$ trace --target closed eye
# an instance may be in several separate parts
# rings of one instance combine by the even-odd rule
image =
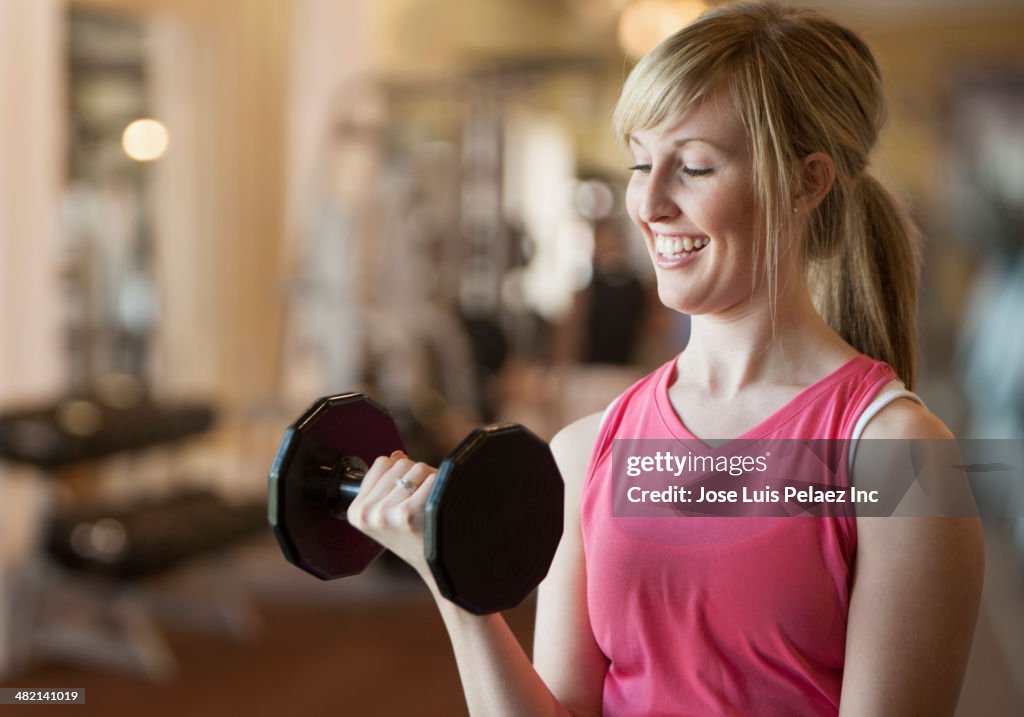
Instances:
[[[713,168],[697,168],[683,167],[682,171],[685,174],[692,177],[700,177],[708,175],[713,172]],[[651,172],[652,166],[651,164],[637,164],[627,168],[631,171],[638,171],[648,175]]]
[[[705,176],[712,173],[713,169],[711,168],[696,168],[684,167],[682,171],[689,176],[694,177],[698,177]]]

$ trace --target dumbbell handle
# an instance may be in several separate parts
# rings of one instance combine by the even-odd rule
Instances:
[[[335,518],[343,518],[349,506],[359,493],[362,481],[369,468],[361,458],[353,456],[346,456],[333,466],[321,465],[311,467],[307,477],[306,485],[312,496],[324,501]]]
[[[345,519],[347,510],[359,493],[362,481],[369,467],[365,461],[357,456],[345,456],[334,465],[312,465],[306,475],[306,493],[308,497],[326,503],[334,518]],[[512,428],[523,428],[519,424],[505,423],[485,427],[489,430],[504,430]]]

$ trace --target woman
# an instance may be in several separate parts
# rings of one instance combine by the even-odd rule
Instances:
[[[953,714],[978,611],[982,570],[981,533],[975,520],[910,518],[805,519],[705,518],[659,520],[610,516],[609,448],[614,438],[716,439],[751,438],[951,438],[948,429],[903,387],[914,385],[918,243],[904,214],[866,169],[885,112],[878,69],[866,45],[854,33],[815,13],[763,3],[713,9],[642,58],[625,84],[613,121],[635,159],[627,194],[628,213],[644,235],[664,305],[692,316],[691,341],[677,358],[627,390],[606,412],[571,424],[551,442],[567,486],[565,535],[539,595],[533,665],[499,616],[472,616],[438,596],[473,715]],[[434,470],[396,455],[376,462],[349,514],[352,522],[407,560],[433,585],[422,556],[421,515]]]

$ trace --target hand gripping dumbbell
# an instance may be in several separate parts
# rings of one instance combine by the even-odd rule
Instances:
[[[424,521],[425,557],[442,595],[476,615],[515,607],[540,583],[550,566],[562,533],[564,484],[548,445],[522,425],[506,424],[475,429],[442,463],[426,504]],[[390,412],[365,395],[350,393],[321,398],[287,429],[269,474],[269,522],[288,561],[325,581],[362,572],[384,549],[347,522],[346,513],[369,466],[376,458],[405,448]]]

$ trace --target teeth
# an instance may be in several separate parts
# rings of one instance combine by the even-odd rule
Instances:
[[[683,238],[655,235],[655,247],[657,252],[667,258],[678,258],[688,256],[711,243],[708,238],[702,238],[692,239],[688,237]]]

